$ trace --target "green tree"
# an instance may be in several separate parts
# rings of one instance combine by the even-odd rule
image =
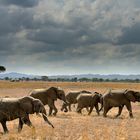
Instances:
[[[75,77],[70,80],[73,82],[77,82],[78,78],[77,80],[77,77]]]
[[[3,78],[6,80],[10,80],[10,78],[8,77]]]
[[[0,72],[2,72],[6,71],[6,68],[4,66],[0,66]]]
[[[41,76],[41,80],[44,81],[48,81],[48,76]]]

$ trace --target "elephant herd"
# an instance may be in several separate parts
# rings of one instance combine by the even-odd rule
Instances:
[[[98,115],[101,110],[103,110],[103,116],[106,117],[109,110],[113,107],[118,107],[118,114],[114,117],[118,117],[121,113],[124,106],[126,106],[126,107],[129,112],[129,116],[132,118],[133,116],[132,111],[131,102],[140,102],[140,92],[132,90],[108,90],[105,94],[101,94],[97,92],[90,92],[85,90],[76,92],[70,92],[65,95],[65,91],[60,88],[56,87],[51,87],[47,89],[36,89],[30,92],[28,96],[17,98],[1,98],[0,101],[0,122],[2,125],[4,132],[4,133],[8,133],[8,130],[5,122],[10,121],[15,119],[19,119],[18,129],[19,133],[22,129],[24,124],[28,125],[29,126],[33,126],[30,120],[29,115],[30,114],[34,114],[34,113],[38,114],[41,113],[44,120],[46,122],[54,128],[53,124],[48,120],[46,111],[44,106],[47,105],[49,106],[49,115],[56,115],[58,111],[54,103],[57,99],[59,99],[63,101],[62,108],[61,106],[61,111],[62,111],[66,112],[71,111],[71,105],[73,104],[77,104],[77,107],[76,112],[78,113],[82,113],[82,109],[86,107],[89,116],[95,106],[96,111]],[[102,104],[100,109],[99,109],[98,103]]]

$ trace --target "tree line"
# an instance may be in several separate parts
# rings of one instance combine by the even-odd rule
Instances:
[[[111,79],[95,78],[85,78],[87,77],[79,78],[76,77],[72,78],[50,78],[47,76],[43,76],[36,78],[37,77],[33,78],[26,77],[18,78],[13,78],[15,79],[7,77],[1,79],[1,80],[5,80],[13,82],[26,81],[41,81],[56,82],[127,82],[140,83],[140,79],[120,79],[114,78],[116,79]]]
[[[111,79],[95,78],[85,78],[87,77],[79,78],[76,77],[72,78],[50,78],[47,76],[42,76],[40,77],[36,78],[38,77],[31,78],[27,77],[17,78],[12,78],[8,77],[0,78],[0,80],[5,80],[13,82],[26,81],[45,81],[54,82],[52,81],[61,82],[129,82],[136,83],[140,83],[140,79],[136,78],[138,79],[116,79],[118,78]],[[0,66],[0,73],[6,71],[6,68],[4,66]]]

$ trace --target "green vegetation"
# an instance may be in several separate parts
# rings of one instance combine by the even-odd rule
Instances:
[[[6,77],[0,80],[7,80],[12,82],[27,81],[42,81],[57,82],[125,82],[136,83],[140,83],[140,79],[120,79],[114,78],[116,79],[111,79],[95,78],[85,78],[87,77],[79,78],[76,77],[72,78],[50,78],[46,76],[42,76],[41,78],[31,78],[25,77],[13,79],[13,78]]]
[[[6,68],[4,66],[0,66],[0,72],[2,72],[6,71]]]

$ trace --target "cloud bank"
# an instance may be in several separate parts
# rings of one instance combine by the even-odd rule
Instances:
[[[9,71],[14,71],[38,74],[47,74],[51,75],[56,74],[97,73],[105,74],[112,73],[121,73],[125,74],[134,73],[132,74],[139,73],[140,63],[140,38],[139,40],[140,32],[140,4],[139,0],[132,0],[134,1],[127,0],[123,1],[119,0],[105,0],[107,1],[99,0],[73,0],[69,1],[63,0],[25,0],[22,2],[18,0],[1,0],[0,3],[0,60],[1,65],[5,65]]]

